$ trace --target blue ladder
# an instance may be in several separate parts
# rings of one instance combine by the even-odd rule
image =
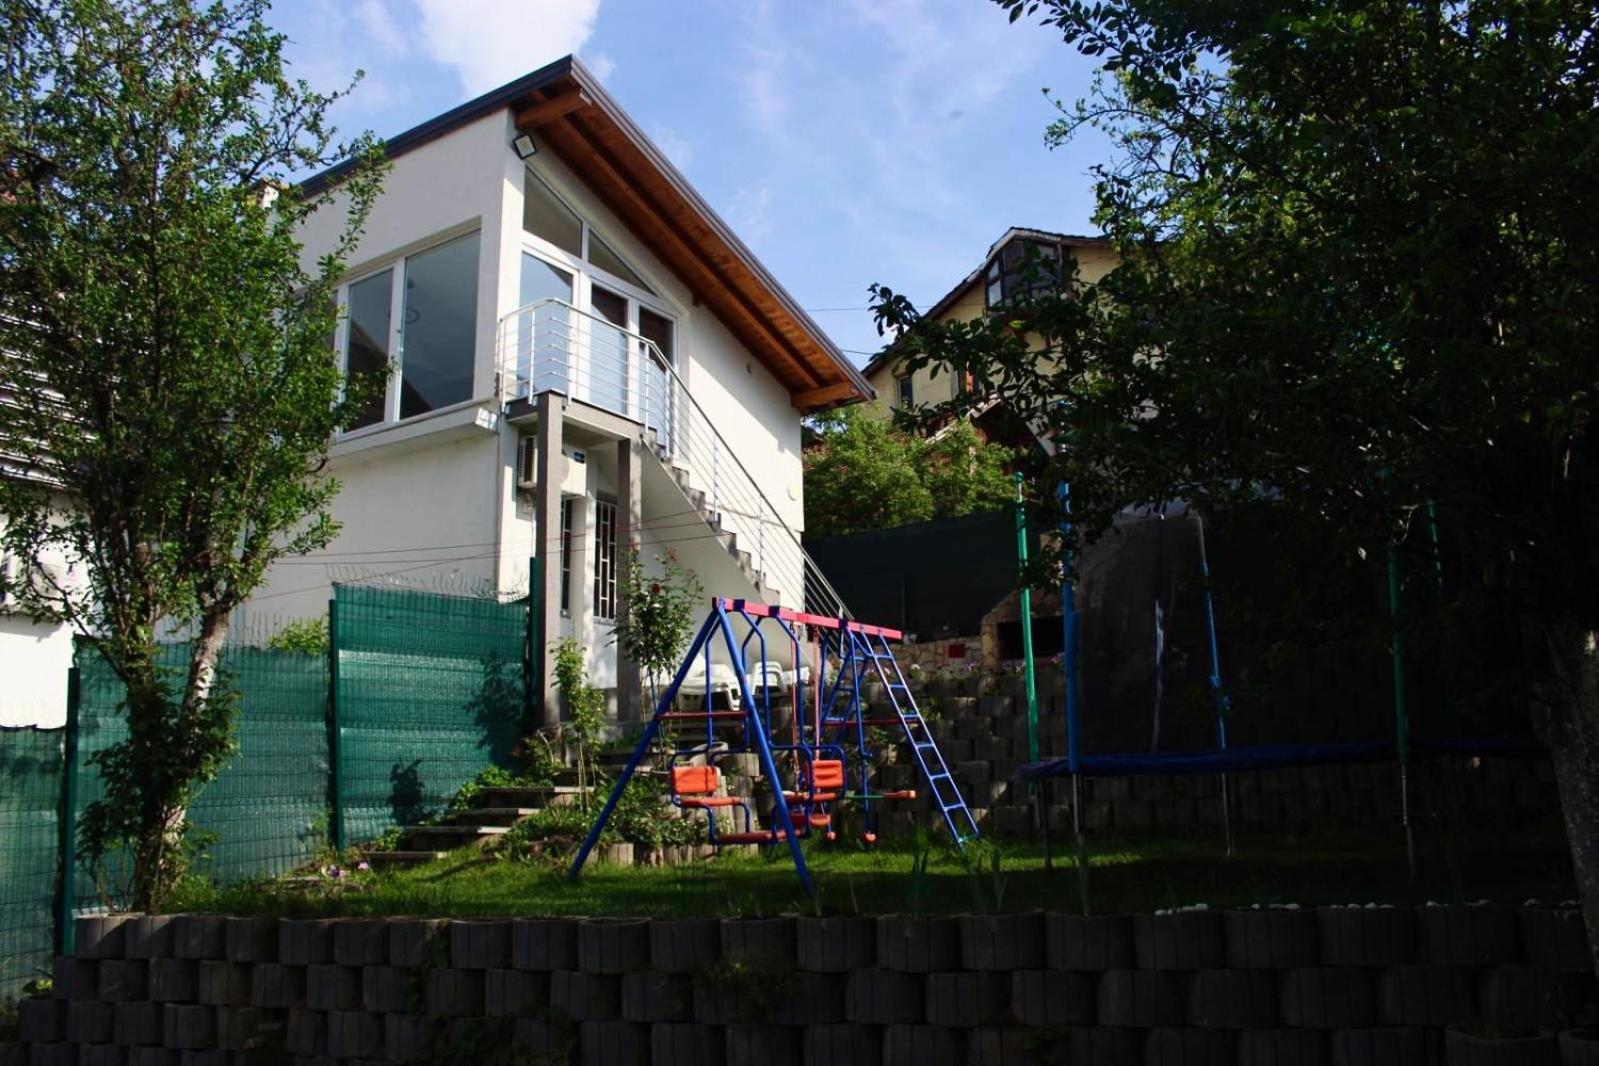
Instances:
[[[980,836],[978,826],[946,762],[917,706],[886,637],[848,632],[850,650],[843,662],[850,665],[854,674],[852,687],[858,695],[851,709],[855,717],[863,716],[858,697],[859,660],[869,661],[887,691],[890,704],[899,720],[924,778],[929,784],[933,801],[945,823],[957,848]]]

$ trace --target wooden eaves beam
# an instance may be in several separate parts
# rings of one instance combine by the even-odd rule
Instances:
[[[858,394],[858,389],[852,381],[845,381],[829,384],[794,394],[791,401],[793,406],[802,411],[834,403]]]
[[[574,86],[559,94],[533,104],[518,111],[515,116],[515,126],[522,130],[533,130],[558,120],[578,110],[593,105],[592,99]]]
[[[685,266],[707,277],[728,296],[720,303],[777,354],[799,381],[812,383],[812,387],[822,387],[817,373],[792,351],[784,338],[731,282],[720,267],[698,254],[692,241],[680,226],[626,170],[607,145],[581,123],[567,122],[558,127],[560,136],[570,135],[580,149],[577,158],[600,173],[613,187],[616,195],[627,207],[623,214],[632,214],[641,221],[655,220],[657,234],[669,248],[668,259],[677,259],[680,269]],[[553,128],[545,135],[554,137],[557,131]]]

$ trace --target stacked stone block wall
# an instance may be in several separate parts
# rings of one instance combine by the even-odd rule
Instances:
[[[212,1066],[251,1063],[543,1063],[798,1066],[929,1066],[1024,1063],[1081,1066],[1403,1066],[1466,1060],[1445,1053],[1448,1026],[1476,1021],[1502,1033],[1572,1029],[1593,1001],[1593,975],[1580,915],[1574,909],[1445,906],[1201,911],[1115,917],[1035,913],[946,917],[702,919],[267,920],[210,916],[80,918],[77,955],[56,960],[53,997],[21,1003],[21,1043],[0,1049],[2,1065]]]

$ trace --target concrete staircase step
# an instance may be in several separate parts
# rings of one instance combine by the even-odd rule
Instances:
[[[514,825],[524,817],[537,813],[542,807],[506,806],[508,807],[477,807],[467,810],[454,812],[449,819],[450,823],[455,825],[496,826],[509,827]]]
[[[448,850],[472,844],[481,844],[494,837],[508,832],[510,827],[482,825],[437,825],[409,827],[406,831],[406,842],[413,848],[422,845]]]
[[[477,795],[482,808],[527,808],[540,809],[544,807],[565,805],[575,802],[581,790],[574,784],[566,785],[523,787],[499,787],[482,789]]]

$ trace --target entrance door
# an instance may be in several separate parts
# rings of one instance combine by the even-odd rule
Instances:
[[[573,274],[538,257],[523,253],[518,306],[523,308],[515,325],[517,332],[517,378],[511,398],[527,398],[541,391],[555,391],[570,396],[573,364],[579,350],[570,307],[573,301]],[[545,300],[561,301],[557,303],[538,303]]]
[[[638,332],[645,342],[642,362],[644,378],[644,422],[647,430],[655,430],[658,450],[664,457],[675,453],[676,416],[676,396],[670,371],[674,359],[672,320],[640,306]]]

